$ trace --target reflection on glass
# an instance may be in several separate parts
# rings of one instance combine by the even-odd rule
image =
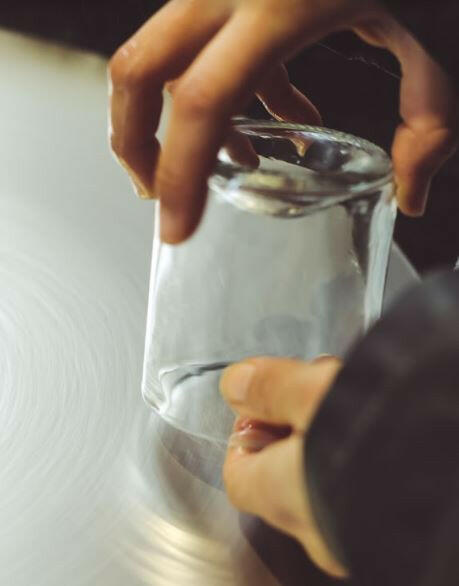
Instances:
[[[143,384],[145,400],[172,425],[185,432],[224,447],[234,417],[218,395],[218,384],[222,369],[232,362],[253,355],[289,356],[308,359],[322,353],[343,355],[354,341],[380,314],[395,213],[390,160],[381,149],[361,139],[324,129],[272,122],[255,122],[244,120],[237,123],[237,138],[221,151],[215,173],[210,179],[208,204],[203,221],[194,237],[177,247],[160,243],[156,229],[153,257]]]

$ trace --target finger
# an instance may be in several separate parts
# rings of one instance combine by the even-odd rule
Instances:
[[[248,137],[245,136],[234,128],[230,128],[226,137],[225,142],[222,148],[226,155],[226,156],[232,163],[251,168],[257,168],[259,164],[259,158]],[[166,82],[165,88],[171,96],[173,96],[181,79],[176,79]]]
[[[225,141],[224,148],[229,159],[234,163],[236,163],[245,167],[253,168],[257,168],[259,164],[259,158],[249,138],[240,132],[233,128],[229,130],[229,131]]]
[[[292,534],[300,531],[307,521],[308,517],[306,506],[306,500],[302,492],[304,485],[302,455],[302,436],[293,436],[269,446],[264,450],[256,454],[249,454],[237,449],[229,449],[224,465],[223,474],[227,495],[232,504],[239,510],[262,517],[279,528]],[[296,500],[287,499],[287,504],[282,498],[287,492],[289,496],[296,496]],[[288,489],[284,484],[288,478]],[[296,491],[292,487],[299,487]]]
[[[199,221],[204,206],[207,189],[207,179],[214,166],[217,152],[227,133],[231,115],[240,110],[245,101],[253,95],[263,73],[276,55],[280,42],[275,35],[280,36],[279,31],[272,31],[268,26],[260,26],[259,16],[255,19],[243,11],[235,15],[205,48],[183,77],[175,92],[169,129],[159,163],[155,185],[161,200],[161,238],[170,243],[180,242],[191,234]]]
[[[159,144],[154,135],[157,129],[162,107],[162,92],[164,83],[180,74],[195,57],[201,48],[223,24],[228,15],[211,7],[221,3],[212,3],[196,17],[196,1],[173,0],[148,21],[140,30],[115,53],[110,62],[109,68],[111,80],[111,144],[114,152],[131,175],[143,196],[153,196],[152,189],[154,168],[159,152]]]
[[[340,369],[340,360],[331,357],[317,362],[306,362],[283,358],[252,358],[228,367],[224,372],[220,381],[220,388],[224,397],[240,415],[277,425],[289,425],[298,430],[304,430],[316,411],[322,398]]]
[[[263,80],[257,91],[257,96],[263,104],[266,109],[274,118],[297,123],[315,125],[322,125],[322,120],[320,114],[314,105],[296,88],[290,83],[287,70],[283,64],[277,64]]]
[[[287,70],[283,64],[278,64],[264,78],[257,91],[257,95],[269,113],[276,119],[304,124],[321,125],[322,121],[320,114],[313,104],[298,90],[290,83]],[[234,162],[255,169],[259,163],[259,159],[249,139],[235,130],[231,128],[225,141],[224,147],[230,159]],[[307,146],[304,140],[292,138],[291,140],[303,156]],[[179,80],[174,80],[166,84],[166,88],[173,95]]]
[[[228,448],[241,448],[246,451],[259,451],[274,442],[291,435],[292,431],[291,426],[274,426],[274,425],[244,417],[238,417],[235,422],[232,433],[228,441]]]
[[[451,155],[454,153],[456,140],[452,131],[445,128],[427,128],[416,131],[405,124],[401,124],[397,129],[393,145],[392,153],[394,164],[395,179],[397,188],[396,192],[399,208],[404,214],[414,217],[422,216],[425,211],[432,179]]]
[[[449,78],[438,64],[434,61],[411,35],[406,35],[397,48],[397,53],[402,66],[402,75],[400,109],[403,122],[397,130],[392,149],[395,176],[397,185],[397,199],[401,211],[410,216],[418,216],[424,213],[431,181],[433,177],[444,163],[455,151],[457,139],[457,97]]]
[[[305,486],[302,455],[303,439],[301,435],[295,435],[270,445],[260,452],[253,454],[237,449],[229,449],[224,466],[223,475],[228,498],[237,509],[259,516],[276,528],[299,540],[315,563],[326,572],[337,577],[344,577],[347,573],[332,557],[321,536],[309,507]]]

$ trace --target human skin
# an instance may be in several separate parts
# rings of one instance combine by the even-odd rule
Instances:
[[[111,95],[111,145],[114,152],[131,176],[138,192],[143,197],[160,199],[161,238],[166,242],[178,243],[190,236],[198,224],[205,205],[207,179],[213,168],[218,150],[228,135],[231,116],[240,112],[255,94],[272,114],[280,119],[304,123],[320,123],[320,116],[309,100],[290,84],[283,63],[307,46],[335,31],[352,30],[369,43],[389,49],[401,63],[400,113],[402,121],[395,134],[392,151],[399,208],[406,214],[414,216],[423,214],[432,177],[455,149],[457,132],[457,96],[447,75],[405,28],[400,25],[376,0],[171,0],[120,47],[110,61]],[[163,104],[163,88],[172,80],[174,88],[172,111],[162,151],[155,136]]]
[[[305,47],[336,31],[352,30],[367,42],[388,49],[401,63],[400,112],[402,122],[396,130],[392,150],[399,209],[407,215],[422,215],[432,177],[455,149],[457,134],[457,97],[449,78],[416,39],[375,0],[171,0],[119,49],[110,61],[111,147],[132,178],[140,196],[160,199],[161,239],[175,245],[190,236],[198,224],[205,205],[208,177],[214,166],[218,150],[230,133],[230,117],[241,112],[255,94],[275,118],[302,123],[320,124],[320,115],[308,99],[290,84],[284,63]],[[326,546],[316,526],[308,500],[302,464],[303,434],[339,368],[337,361],[321,361],[310,364],[283,359],[251,359],[227,369],[221,383],[223,395],[240,414],[224,468],[227,491],[235,506],[258,515],[299,540],[319,567],[334,575],[346,574]],[[173,106],[162,150],[155,136],[163,105],[163,91],[167,84],[173,91]],[[256,373],[249,384],[242,383],[249,370]],[[253,389],[241,399],[243,388]]]
[[[298,540],[315,563],[326,572],[337,577],[346,577],[346,570],[334,558],[323,539],[314,519],[304,475],[304,436],[319,406],[339,371],[342,363],[334,357],[322,357],[311,362],[281,358],[269,358],[261,357],[248,359],[227,368],[222,376],[220,385],[222,394],[238,416],[230,440],[223,473],[227,494],[234,506],[241,510],[261,517],[268,523]]]

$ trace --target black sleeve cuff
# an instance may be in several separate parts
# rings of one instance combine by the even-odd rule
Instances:
[[[354,349],[319,411],[305,440],[305,461],[308,489],[317,522],[328,544],[356,581],[363,586],[450,586],[459,584],[459,273],[445,273],[426,281],[406,294]]]

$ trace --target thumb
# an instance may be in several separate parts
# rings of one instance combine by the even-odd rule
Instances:
[[[408,32],[399,38],[394,52],[400,60],[402,71],[402,78],[400,96],[400,113],[403,121],[396,132],[392,150],[392,155],[397,186],[397,197],[400,210],[409,216],[418,216],[424,213],[431,180],[438,170],[455,151],[457,138],[457,98],[452,84],[445,72],[427,53],[419,43]]]
[[[298,430],[304,430],[314,414],[320,402],[340,368],[340,361],[332,357],[327,357],[308,362],[284,358],[264,358],[252,358],[230,366],[224,371],[220,383],[220,388],[224,397],[240,415],[275,425],[286,425]]]

